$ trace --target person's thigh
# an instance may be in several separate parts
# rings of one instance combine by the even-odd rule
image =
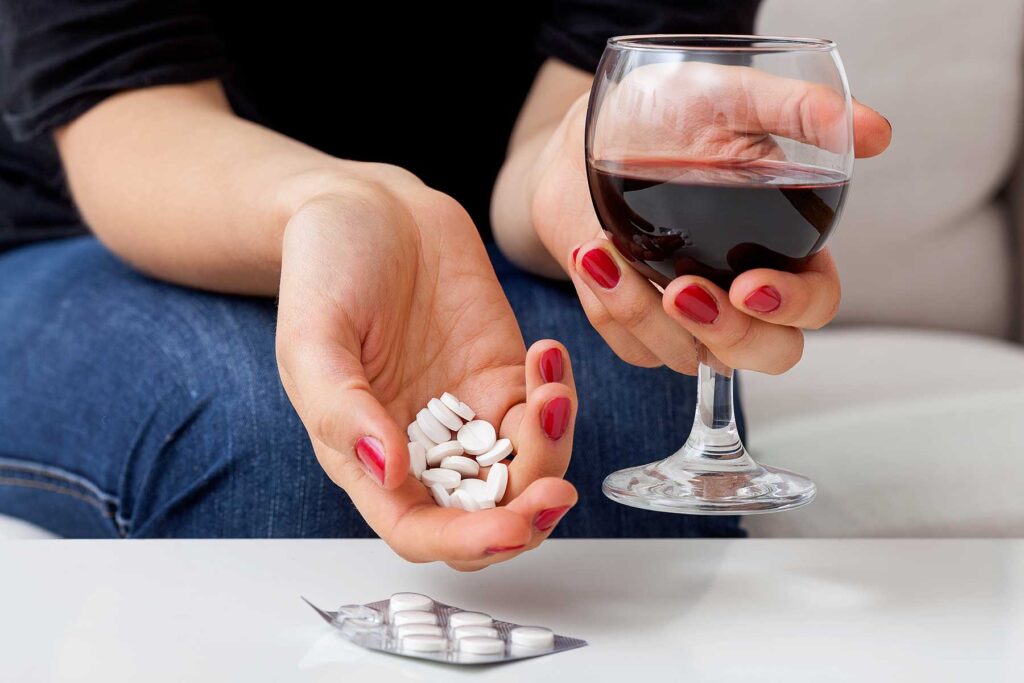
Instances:
[[[15,515],[70,537],[252,537],[373,536],[344,493],[329,481],[315,459],[305,431],[286,397],[277,374],[274,349],[275,305],[271,300],[214,295],[146,279],[122,264],[92,238],[79,238],[19,248],[0,257],[0,513]]]
[[[553,536],[574,537],[664,537],[743,536],[736,517],[678,515],[646,511],[614,503],[601,493],[602,478],[614,470],[658,460],[676,451],[684,442],[693,420],[696,394],[696,380],[664,368],[642,369],[620,361],[590,325],[570,283],[559,283],[531,276],[509,263],[492,246],[489,250],[498,275],[517,317],[527,344],[546,337],[562,341],[569,350],[580,401],[572,460],[566,477],[579,489],[580,501],[558,526]]]

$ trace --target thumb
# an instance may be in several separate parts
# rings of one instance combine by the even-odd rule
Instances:
[[[308,333],[302,336],[291,335],[288,326],[279,323],[278,342],[278,361],[286,390],[310,435],[331,449],[319,455],[322,466],[333,481],[346,489],[354,477],[369,475],[380,485],[389,490],[399,487],[408,473],[409,462],[405,435],[372,391],[359,359],[351,350],[339,344],[337,333],[330,339],[320,339]]]

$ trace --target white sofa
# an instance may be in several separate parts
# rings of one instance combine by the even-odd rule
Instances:
[[[818,501],[802,510],[747,519],[753,536],[1024,536],[1024,438],[1024,350],[1009,343],[1019,331],[1024,232],[1014,218],[1015,198],[1024,198],[1024,185],[996,198],[1011,179],[1019,162],[1024,0],[765,0],[757,30],[763,34],[825,36],[838,40],[854,95],[882,111],[894,123],[894,144],[882,158],[858,161],[851,198],[833,245],[844,280],[844,303],[836,326],[809,336],[803,363],[782,378],[745,373],[743,381],[752,453],[764,462],[793,468],[814,478],[821,486]],[[32,536],[39,531],[0,519],[0,535]]]

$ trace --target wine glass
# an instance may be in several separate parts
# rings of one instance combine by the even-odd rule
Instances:
[[[635,35],[609,39],[598,69],[590,98],[586,130],[586,161],[590,191],[598,218],[611,241],[627,260],[661,289],[680,275],[700,275],[727,290],[736,276],[755,267],[795,271],[824,246],[838,219],[849,185],[853,162],[852,106],[846,77],[834,42],[817,39],[719,35]],[[732,372],[698,341],[698,399],[692,431],[681,449],[663,460],[614,472],[604,480],[603,492],[617,502],[645,509],[694,514],[754,514],[790,509],[809,503],[815,496],[815,484],[801,475],[755,463],[743,446],[734,421]]]

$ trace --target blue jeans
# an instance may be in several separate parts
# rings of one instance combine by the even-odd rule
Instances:
[[[148,279],[119,262],[92,237],[81,237],[25,246],[0,255],[0,513],[20,517],[67,537],[368,537],[373,535],[345,494],[328,480],[318,465],[305,432],[278,379],[274,349],[275,304],[272,300],[209,294]],[[680,445],[694,413],[695,381],[663,369],[639,369],[619,361],[590,327],[569,285],[537,279],[516,269],[492,250],[492,259],[528,341],[556,337],[569,347],[581,400],[573,459],[567,477],[579,488],[580,502],[558,526],[555,536],[586,537],[743,536],[735,518],[686,516],[646,512],[611,503],[599,491],[603,476],[614,469],[667,455]]]

